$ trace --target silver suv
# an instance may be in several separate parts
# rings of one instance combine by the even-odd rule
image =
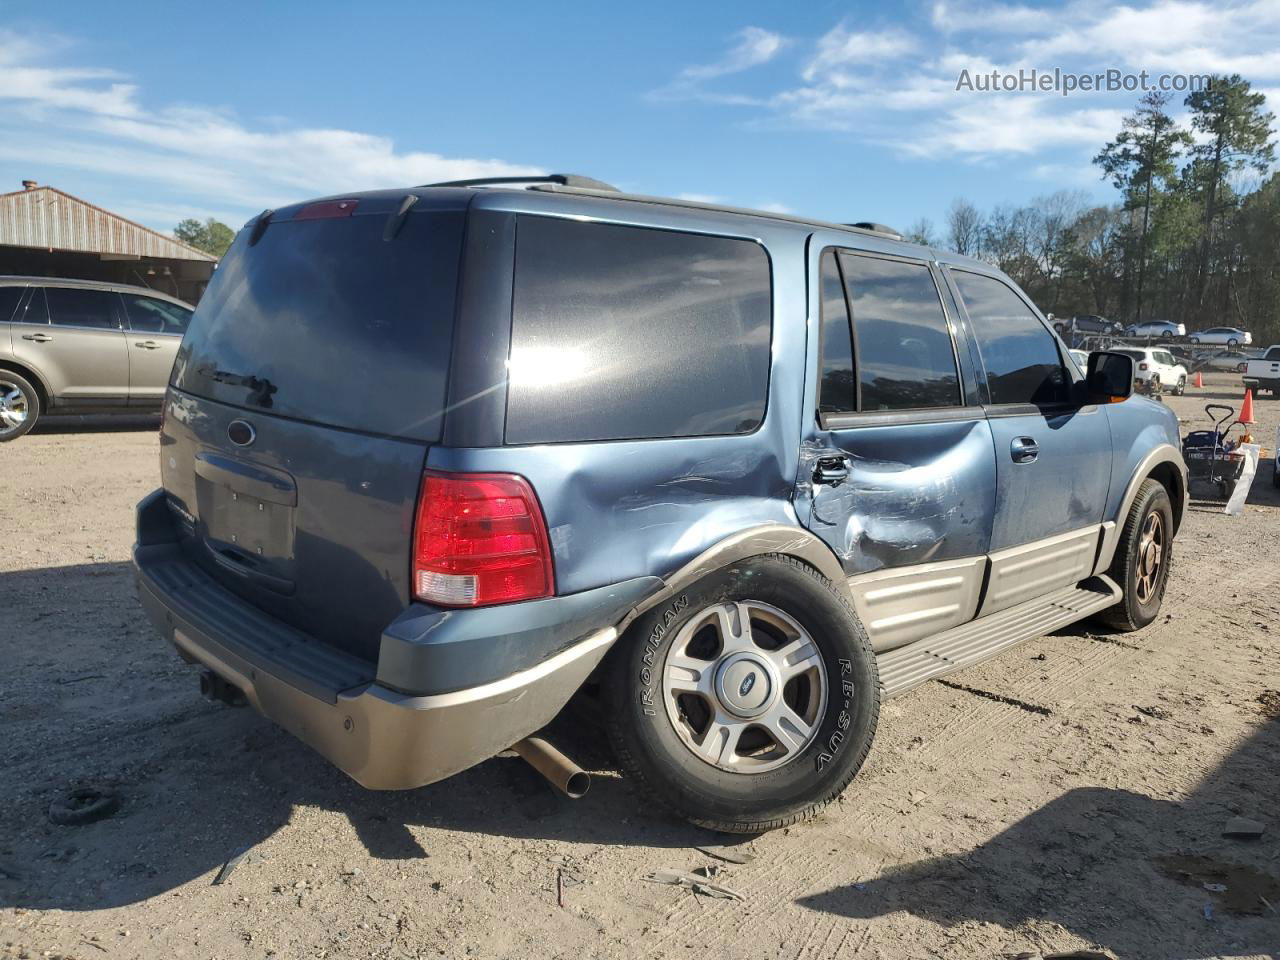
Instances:
[[[174,358],[193,311],[188,303],[146,288],[80,280],[0,276],[0,442],[16,439],[29,431],[42,413],[133,413],[160,409]]]

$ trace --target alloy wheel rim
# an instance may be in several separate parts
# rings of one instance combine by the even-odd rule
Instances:
[[[0,377],[0,435],[5,435],[16,431],[24,425],[30,413],[30,406],[26,394],[17,384]]]
[[[667,716],[684,746],[702,761],[723,771],[745,774],[761,773],[781,767],[797,758],[817,736],[828,698],[827,675],[821,652],[809,633],[792,617],[772,605],[750,600],[725,602],[705,608],[683,625],[669,648],[663,664],[663,691]]]
[[[1165,556],[1165,546],[1164,525],[1161,515],[1157,512],[1152,512],[1147,518],[1143,525],[1139,540],[1136,591],[1138,600],[1145,605],[1155,596]]]

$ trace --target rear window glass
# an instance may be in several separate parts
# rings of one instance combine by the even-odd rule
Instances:
[[[216,270],[190,324],[175,366],[174,383],[185,391],[227,403],[356,430],[430,440],[439,439],[452,332],[456,283],[464,215],[459,211],[411,213],[392,242],[383,241],[385,214],[271,223],[251,247],[248,230],[242,231]]]
[[[753,432],[763,420],[767,398],[771,328],[771,286],[769,262],[764,250],[752,241],[540,217],[522,217],[518,220],[506,431],[507,442],[516,444],[734,434]]]

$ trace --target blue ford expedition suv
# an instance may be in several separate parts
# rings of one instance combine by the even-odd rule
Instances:
[[[172,373],[161,434],[162,487],[139,504],[135,557],[142,601],[156,625],[222,698],[243,698],[371,789],[406,789],[437,781],[519,744],[549,722],[584,683],[596,685],[622,770],[679,815],[724,830],[753,831],[798,821],[834,798],[854,777],[871,746],[881,701],[1089,615],[1131,631],[1157,617],[1187,494],[1174,416],[1160,404],[1132,396],[1132,359],[1096,352],[1082,376],[1033,303],[991,265],[904,242],[890,231],[620,193],[594,180],[556,176],[510,183],[474,181],[348,195],[264,212],[240,231],[189,326]]]

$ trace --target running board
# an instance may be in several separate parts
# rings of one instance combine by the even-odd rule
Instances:
[[[1082,582],[879,655],[878,664],[884,699],[898,696],[928,681],[985,661],[1025,641],[1037,638],[1111,606],[1122,598],[1122,593],[1112,580],[1105,576],[1096,576]]]

